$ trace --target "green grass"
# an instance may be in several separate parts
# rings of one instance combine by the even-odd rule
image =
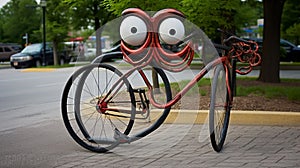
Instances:
[[[257,80],[257,77],[252,77],[244,76],[240,76],[236,78],[238,79],[236,80],[254,81]],[[300,79],[285,78],[281,78],[281,80],[280,78],[281,82],[300,82]]]
[[[300,62],[280,62],[280,65],[284,65],[289,66],[289,65],[294,66],[300,66]]]
[[[280,65],[285,66],[300,66],[300,62],[280,62]],[[197,66],[201,67],[205,65],[201,62],[194,62],[194,60],[191,64],[191,66]],[[238,62],[237,65],[240,66],[245,66],[250,65],[246,63],[242,63]]]
[[[185,94],[188,96],[194,95],[199,93],[201,96],[205,96],[207,95],[207,91],[202,89],[201,88],[201,87],[206,86],[210,86],[210,79],[204,78],[202,79]],[[170,84],[173,91],[177,92],[176,93],[183,89],[190,81],[188,80],[184,80],[182,81],[181,81],[177,83],[178,82],[174,83],[176,82]]]
[[[271,86],[246,86],[248,87],[242,86],[237,86],[237,96],[247,96],[251,94],[260,96],[264,96],[268,98],[286,98],[290,100],[300,101],[300,87],[293,87],[277,86],[273,86],[269,85]]]
[[[270,84],[268,85],[261,85],[245,86],[241,86],[237,85],[237,96],[243,96],[254,95],[263,96],[271,99],[274,98],[282,98],[295,101],[300,101],[300,86],[282,86],[274,84],[274,85]],[[201,79],[198,83],[197,86],[192,87],[187,93],[187,95],[194,95],[199,93],[201,96],[205,96],[208,94],[207,91],[200,87],[210,86],[210,79],[204,78],[205,79]],[[188,84],[189,80],[185,80],[177,83],[171,83],[171,87],[173,91],[178,92],[185,86]],[[257,80],[257,78],[251,77],[240,77],[236,80],[242,80],[246,81]],[[300,82],[300,79],[281,79],[282,82]]]
[[[275,84],[274,85],[270,84],[266,85],[260,86],[254,85],[256,86],[241,86],[237,85],[237,96],[247,96],[253,94],[253,95],[264,96],[271,99],[274,98],[286,98],[289,100],[300,101],[300,86],[279,86]],[[283,78],[282,80],[281,78],[281,82],[291,83],[296,82],[300,83],[300,79],[287,79]],[[240,77],[236,80],[253,81],[258,79],[255,77]]]

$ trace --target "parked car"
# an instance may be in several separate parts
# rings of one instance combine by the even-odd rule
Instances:
[[[299,47],[288,41],[283,39],[280,39],[280,46],[283,50],[280,57],[280,61],[285,62],[300,62],[300,47]],[[245,38],[243,39],[255,41],[259,46],[259,52],[262,53],[262,51],[263,39],[259,38]]]
[[[12,44],[8,44],[0,43],[0,62],[10,61],[10,58],[12,55],[21,51],[21,47],[20,45]]]
[[[123,57],[123,55],[121,51],[121,46],[120,41],[119,41],[114,44],[113,44],[112,48],[106,50],[102,50],[102,55],[99,57],[95,57],[97,58],[93,61],[96,63],[97,62],[110,62],[116,59],[122,59]]]
[[[45,59],[43,56],[43,44],[41,43],[35,43],[37,44],[32,44],[26,47],[19,53],[12,55],[10,59],[10,63],[12,67],[16,68],[35,67],[41,66],[43,63],[45,60],[44,64],[47,65],[53,65],[54,62],[52,44],[50,43],[46,43],[45,55]],[[72,54],[67,50],[63,50],[59,52],[58,51],[59,60],[61,64],[70,62],[72,60],[76,60]]]
[[[280,42],[280,46],[285,49],[286,53],[286,57],[281,58],[284,59],[281,61],[294,62],[300,62],[300,47],[299,47],[288,41],[283,39],[281,39]]]

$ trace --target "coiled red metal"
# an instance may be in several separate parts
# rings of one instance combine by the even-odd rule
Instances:
[[[243,75],[250,73],[253,69],[253,67],[260,65],[261,61],[261,57],[259,53],[258,55],[258,48],[259,48],[257,43],[252,41],[248,41],[247,43],[243,42],[237,42],[232,44],[232,49],[229,51],[228,56],[232,58],[237,58],[239,62],[249,64],[243,66],[238,69],[236,69],[236,72]]]

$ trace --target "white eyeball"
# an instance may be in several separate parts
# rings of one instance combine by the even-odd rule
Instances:
[[[127,16],[122,22],[120,26],[120,35],[121,37],[127,44],[135,46],[138,46],[143,44],[146,38],[147,34],[147,27],[145,22],[140,18],[136,16]]]
[[[185,33],[185,29],[183,24],[179,19],[175,18],[168,18],[161,22],[161,23],[159,27],[159,33],[161,38],[165,43],[170,44],[176,44],[183,39]]]

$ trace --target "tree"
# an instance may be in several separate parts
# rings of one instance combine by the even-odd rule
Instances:
[[[295,24],[291,26],[287,29],[285,33],[288,38],[289,36],[289,40],[290,38],[292,42],[293,41],[296,45],[299,45],[300,43],[300,23],[295,23]]]
[[[139,0],[104,0],[104,4],[107,10],[112,11],[115,15],[120,16],[123,10],[133,7],[135,8],[139,8],[145,11],[158,11],[165,8],[170,8],[181,9],[181,0],[164,0],[166,1],[150,0],[145,1]]]
[[[104,7],[102,3],[104,1],[100,0],[64,0],[63,2],[69,7],[71,14],[73,27],[76,29],[87,28],[91,25],[93,27],[95,31],[101,27],[103,25],[110,20],[114,18],[114,15],[105,8]]]
[[[221,35],[217,32],[217,28],[219,28],[225,31],[230,32],[235,32],[234,16],[235,15],[237,11],[236,10],[239,2],[240,1],[236,0],[230,2],[227,0],[217,1],[219,0],[207,0],[199,1],[187,0],[183,0],[184,12],[187,16],[189,20],[201,28],[211,39],[220,40],[219,36]]]
[[[96,54],[99,55],[101,54],[101,49],[100,51],[101,45],[101,32],[97,30],[103,25],[110,20],[114,18],[114,15],[105,8],[104,7],[102,3],[102,0],[64,0],[63,2],[68,6],[71,12],[71,19],[72,19],[71,23],[73,23],[73,27],[78,30],[78,29],[85,28],[92,26],[96,32]]]
[[[265,82],[275,83],[279,83],[280,81],[279,71],[280,67],[279,65],[280,49],[280,29],[281,17],[285,0],[264,0],[263,3],[264,10],[264,14],[263,45],[263,56],[260,73],[258,81],[259,80]]]
[[[220,39],[220,33],[216,31],[218,27],[225,31],[235,34],[240,31],[242,27],[249,26],[255,24],[259,16],[258,13],[259,13],[258,8],[253,8],[257,6],[257,4],[251,1],[243,2],[239,0],[204,0],[200,1],[188,0],[183,0],[182,2],[183,10],[189,20],[198,26],[212,39],[220,42],[223,38],[222,36]]]
[[[62,42],[64,42],[66,37],[68,36],[69,24],[69,15],[68,10],[65,10],[65,7],[61,0],[50,0],[52,1],[47,1],[47,8],[46,6],[47,11],[46,15],[47,21],[46,25],[47,39],[49,39],[53,44],[54,61],[54,65],[58,65],[59,55],[58,56],[59,50],[62,50],[61,46]]]
[[[35,35],[35,31],[40,29],[41,17],[39,9],[35,8],[37,4],[35,0],[11,0],[4,6],[0,9],[0,21],[1,19],[0,28],[0,38],[2,42],[12,42],[16,43],[23,44],[25,43],[23,39],[22,38],[27,32],[30,38],[30,42],[37,42],[41,40],[41,36],[39,35]]]
[[[296,45],[300,44],[299,28],[300,20],[300,7],[299,0],[287,0],[284,5],[282,16],[281,29],[281,37],[290,41],[294,43],[296,43]]]

